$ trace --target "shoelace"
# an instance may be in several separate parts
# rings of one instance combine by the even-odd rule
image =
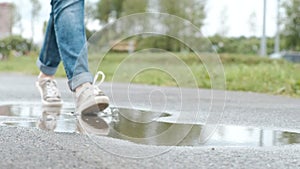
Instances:
[[[50,97],[59,97],[58,91],[56,85],[55,81],[51,80],[47,80],[46,82],[46,86],[47,96]]]
[[[93,82],[93,84],[92,84],[94,88],[94,94],[98,94],[102,92],[98,87],[100,85],[104,82],[105,78],[105,74],[101,71],[98,71],[95,75]],[[102,78],[101,79],[99,83],[97,85],[96,83],[98,79],[98,78],[100,74]]]
[[[92,85],[93,86],[88,86],[84,87],[78,92],[76,92],[76,97],[78,97],[87,90],[90,90],[88,89],[92,88],[94,93],[92,94],[97,95],[104,93],[98,88],[98,85],[102,84],[103,83],[105,78],[105,74],[101,71],[98,71],[95,75]],[[99,76],[100,74],[102,77],[99,83],[97,84],[96,83]]]

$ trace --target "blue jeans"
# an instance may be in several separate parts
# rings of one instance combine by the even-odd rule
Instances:
[[[79,86],[84,83],[93,81],[93,78],[88,68],[87,49],[87,43],[84,24],[84,0],[51,0],[51,4],[52,8],[46,32],[44,43],[37,61],[37,66],[39,67],[40,71],[47,75],[54,75],[56,72],[59,64],[61,60],[62,60],[68,80],[69,87],[73,91]]]

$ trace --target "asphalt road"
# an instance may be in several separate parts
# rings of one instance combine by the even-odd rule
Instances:
[[[0,131],[0,168],[275,168],[300,168],[300,145],[296,145],[265,147],[206,147],[172,147],[140,145],[121,140],[104,137],[98,137],[75,134],[57,133],[47,132],[32,128],[6,127],[1,126]],[[212,90],[182,89],[179,93],[177,88],[159,87],[140,85],[130,85],[118,83],[104,83],[101,87],[111,99],[114,106],[124,107],[151,108],[170,112],[174,116],[158,119],[164,121],[183,123],[203,123],[211,110],[217,112],[215,115],[219,124],[225,124],[245,126],[253,126],[260,128],[300,132],[300,99],[294,99],[286,97],[244,92],[226,92],[226,101],[224,97],[225,91],[213,91],[214,100],[211,99]],[[27,102],[39,102],[39,94],[35,88],[34,84],[36,77],[17,74],[0,73],[0,104]],[[68,90],[66,79],[57,79],[65,102],[73,102],[72,93]],[[223,112],[222,116],[218,115]]]

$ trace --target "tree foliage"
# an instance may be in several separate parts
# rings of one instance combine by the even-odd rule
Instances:
[[[205,17],[205,0],[198,0],[180,1],[176,1],[176,3],[173,2],[175,1],[169,0],[160,0],[159,3],[159,10],[160,12],[169,14],[174,15],[182,19],[184,19],[190,22],[194,25],[200,30],[203,25],[203,21]],[[192,32],[189,27],[187,27],[183,24],[179,24],[177,19],[173,20],[168,18],[165,18],[164,23],[165,27],[167,30],[168,34],[176,34],[181,36],[181,39],[185,39],[189,36],[195,36],[189,34]],[[170,37],[165,37],[167,38],[162,39],[165,44],[166,48],[163,49],[170,51],[178,50],[188,50],[185,45],[184,45],[180,42],[177,40]]]
[[[0,40],[0,54],[5,57],[3,58],[8,58],[10,55],[12,51],[14,51],[19,53],[22,55],[26,54],[27,53],[31,50],[33,49],[37,49],[37,47],[36,46],[32,46],[30,41],[21,37],[22,36],[17,36],[13,35],[15,36],[10,36],[6,38]]]
[[[123,15],[128,15],[132,14],[137,13],[145,12],[147,8],[148,0],[124,0],[123,4],[122,15],[125,16]]]
[[[94,13],[95,18],[100,20],[101,22],[106,23],[111,19],[116,19],[122,16],[137,13],[148,11],[147,10],[149,0],[99,0],[96,6],[95,15]],[[190,21],[199,28],[203,26],[203,21],[205,17],[205,10],[204,12],[205,4],[205,0],[198,0],[178,1],[177,0],[175,4],[173,0],[160,0],[158,5],[161,6],[157,10],[160,12],[168,13],[182,18]]]
[[[223,37],[219,35],[213,35],[215,36],[208,37],[216,51],[219,53],[227,53],[246,54],[252,54],[256,55],[259,53],[260,39],[261,38],[255,37],[243,37],[245,36],[237,37]],[[270,54],[274,52],[274,39],[272,38],[267,38],[267,53]]]
[[[111,7],[115,14],[114,13],[115,17],[116,18],[117,18],[121,17],[122,13],[123,6],[124,2],[124,0],[112,0],[112,5]]]
[[[93,21],[95,14],[96,9],[96,5],[93,3],[89,1],[85,1],[85,24],[87,24],[92,21]]]
[[[198,27],[199,28],[201,28],[203,25],[203,21],[205,17],[205,0],[190,0],[186,1],[182,0],[183,1],[176,1],[174,4],[174,1],[170,0],[160,0],[159,2],[160,10],[158,11],[170,14],[175,15],[184,19],[188,20]]]
[[[284,3],[283,4],[284,9],[285,7],[285,12],[286,16],[284,20],[283,21],[284,25],[284,29],[282,34],[284,38],[286,48],[293,50],[300,50],[300,6],[300,0],[288,0]]]
[[[100,20],[100,22],[106,23],[108,22],[110,18],[115,19],[119,18],[121,16],[123,3],[124,0],[102,0],[98,1],[95,13],[95,18]]]
[[[32,6],[31,11],[32,18],[33,16],[34,18],[37,17],[41,9],[41,5],[39,1],[40,0],[30,0]]]
[[[11,24],[12,28],[11,29],[16,26],[20,28],[21,31],[22,29],[21,20],[21,16],[19,12],[18,7],[17,8],[16,4],[12,3],[12,15],[11,20],[12,26]]]
[[[190,0],[186,1],[158,0],[156,6],[157,4],[155,11],[171,14],[191,22],[193,24],[199,29],[203,26],[203,22],[205,18],[205,4],[206,0]],[[149,0],[100,0],[97,4],[97,6],[95,14],[95,18],[99,20],[101,24],[109,22],[109,20],[117,19],[122,16],[130,15],[130,14],[146,12],[149,7]],[[187,48],[182,43],[175,39],[170,37],[148,37],[147,38],[141,37],[137,39],[142,45],[138,46],[144,46],[155,47],[159,46],[166,50],[171,51],[185,50]],[[168,34],[180,34],[183,39],[189,35],[190,35],[191,30],[183,24],[176,24],[176,20],[171,20],[167,17],[162,20],[160,19],[155,23],[163,28],[166,29]],[[149,24],[150,22],[145,21],[144,24]],[[153,18],[144,18],[147,19],[155,19]],[[152,21],[151,24],[155,24]]]
[[[102,22],[103,22],[107,23],[109,18],[109,16],[111,12],[111,7],[110,0],[101,0],[97,3],[97,7],[96,14],[95,18],[98,19]]]
[[[31,11],[31,24],[32,40],[33,41],[35,29],[34,31],[34,23],[37,17],[38,16],[41,9],[41,5],[39,1],[40,0],[30,0],[31,6],[32,6]]]

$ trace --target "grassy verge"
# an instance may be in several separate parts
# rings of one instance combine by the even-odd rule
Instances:
[[[210,88],[210,78],[204,66],[199,58],[192,54],[177,54],[178,58],[164,54],[140,54],[130,57],[126,54],[121,54],[111,53],[106,56],[99,65],[99,58],[92,55],[89,59],[90,69],[94,72],[99,69],[105,72],[108,81],[126,82],[131,81],[135,83],[140,83],[167,86],[176,86]],[[294,64],[281,60],[272,60],[255,56],[228,54],[221,54],[220,57],[224,67],[226,78],[226,86],[228,90],[251,91],[256,92],[286,95],[300,97],[300,64]],[[0,61],[0,72],[21,72],[27,74],[38,74],[38,70],[35,65],[36,57],[24,56],[25,57],[12,58],[5,61]],[[60,65],[56,76],[65,77],[63,66]],[[147,67],[151,69],[142,70]],[[150,68],[151,67],[156,67],[156,69]]]

